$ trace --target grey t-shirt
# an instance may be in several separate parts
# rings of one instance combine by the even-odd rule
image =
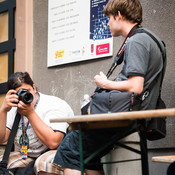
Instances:
[[[123,66],[118,78],[116,79],[119,81],[127,80],[129,76],[140,76],[144,77],[144,87],[143,91],[147,90],[150,84],[161,71],[163,66],[163,62],[162,55],[159,48],[154,40],[149,36],[145,33],[138,33],[136,34],[127,40],[125,48]],[[158,79],[156,82],[153,87],[147,100],[143,101],[142,105],[142,109],[154,109],[156,105],[156,102],[159,94],[159,90],[161,77],[160,75]]]

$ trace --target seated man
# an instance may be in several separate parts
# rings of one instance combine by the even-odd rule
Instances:
[[[123,91],[128,92],[132,92],[140,94],[146,90],[153,81],[157,75],[161,74],[163,66],[163,62],[162,55],[159,48],[155,42],[151,37],[144,33],[138,33],[136,32],[142,22],[142,8],[139,0],[109,0],[107,4],[104,9],[104,12],[109,18],[108,26],[113,37],[121,36],[125,37],[126,44],[123,44],[117,55],[123,55],[123,66],[121,71],[118,77],[113,81],[109,80],[102,72],[94,77],[94,81],[98,87],[103,89]],[[80,174],[80,164],[79,143],[78,138],[79,134],[78,131],[72,131],[67,134],[63,141],[58,148],[57,153],[53,162],[64,167],[64,175],[76,175]],[[127,128],[114,128],[112,129],[89,130],[82,132],[83,154],[85,158],[92,152],[97,149],[102,145],[109,142],[114,134],[118,133],[120,135]],[[102,165],[100,164],[100,160],[102,156],[109,152],[113,145],[111,145],[104,151],[98,155],[85,166],[85,173],[93,175],[102,175],[104,174]],[[157,101],[159,95],[159,91],[161,76],[159,76],[153,86],[147,100],[142,102],[141,107],[143,109],[155,109]],[[124,52],[120,50],[124,48]]]
[[[68,104],[63,100],[57,97],[52,96],[43,94],[38,91],[33,81],[30,76],[27,72],[16,72],[10,76],[7,83],[8,89],[6,96],[2,105],[0,109],[0,143],[3,143],[7,141],[12,128],[17,111],[21,116],[18,128],[14,143],[18,151],[11,152],[8,164],[8,168],[20,167],[24,167],[32,161],[36,159],[35,166],[35,174],[61,174],[60,169],[56,168],[53,164],[48,163],[52,161],[56,151],[55,151],[58,147],[65,135],[68,125],[67,123],[50,123],[49,118],[70,117],[74,115],[72,110]],[[28,104],[24,103],[23,100],[19,99],[19,95],[16,94],[20,88],[26,90],[33,95],[33,101]],[[27,155],[24,155],[22,150],[23,146],[27,146]]]

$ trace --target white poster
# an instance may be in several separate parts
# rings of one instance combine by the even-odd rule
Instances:
[[[48,67],[58,65],[70,63],[80,61],[87,60],[104,57],[112,55],[113,45],[113,39],[107,26],[108,21],[108,17],[103,14],[103,9],[108,0],[49,0],[48,3],[48,52],[47,65]]]

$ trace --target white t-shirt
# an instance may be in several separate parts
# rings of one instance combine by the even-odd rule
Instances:
[[[63,100],[57,97],[43,94],[39,93],[40,94],[40,98],[35,110],[37,114],[41,119],[41,120],[49,126],[55,131],[60,131],[58,132],[66,133],[66,131],[69,125],[65,122],[59,123],[50,123],[50,118],[70,117],[74,115],[72,110],[68,104]],[[29,144],[28,155],[31,157],[37,157],[43,152],[48,149],[48,147],[42,143],[36,135],[30,123],[29,124],[26,132],[29,139]],[[6,127],[10,129],[12,128],[13,124],[16,114],[16,108],[12,108],[7,114],[7,120]],[[17,147],[19,151],[21,149],[21,145],[19,144],[19,140],[22,134],[22,120],[21,118],[18,128],[14,143],[16,147]],[[24,121],[26,127],[28,120],[24,115]]]

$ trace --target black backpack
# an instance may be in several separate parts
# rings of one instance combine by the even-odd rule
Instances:
[[[152,141],[164,138],[166,135],[166,117],[160,118],[153,118],[146,120],[146,136],[148,140]],[[143,32],[147,34],[155,41],[159,48],[162,54],[163,64],[163,68],[161,72],[161,82],[160,86],[159,95],[157,102],[156,109],[165,109],[166,107],[165,103],[164,102],[161,97],[161,92],[162,84],[166,68],[166,46],[164,42],[157,39],[155,35],[146,29],[141,28],[138,32]],[[154,82],[151,83],[154,84]]]

